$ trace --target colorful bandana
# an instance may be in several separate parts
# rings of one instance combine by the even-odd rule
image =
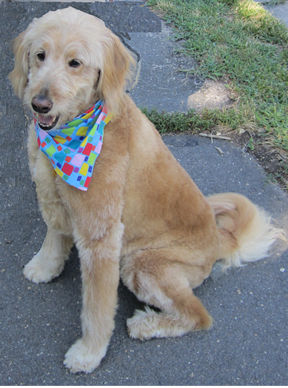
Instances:
[[[109,115],[103,101],[99,101],[87,111],[59,128],[48,132],[40,128],[40,127],[35,119],[35,126],[38,144],[40,149],[49,159],[56,173],[67,183],[83,191],[87,191],[91,178],[95,162],[100,153],[103,143],[104,127],[111,119],[111,115]]]

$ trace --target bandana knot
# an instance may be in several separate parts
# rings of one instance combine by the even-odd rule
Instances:
[[[87,191],[91,178],[96,160],[100,153],[103,145],[104,127],[111,119],[111,115],[109,115],[103,101],[98,101],[95,105],[85,112],[59,128],[48,132],[41,128],[35,119],[35,127],[38,145],[41,150],[48,158],[52,165],[56,174],[62,178],[67,183],[83,191]]]

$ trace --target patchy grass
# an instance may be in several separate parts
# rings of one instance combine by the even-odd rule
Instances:
[[[206,110],[199,114],[193,111],[189,111],[187,114],[183,113],[171,113],[159,112],[155,110],[148,111],[147,109],[143,109],[143,111],[155,125],[158,131],[162,134],[172,132],[181,132],[192,131],[195,133],[206,131],[212,131],[219,126],[224,127],[222,126],[228,127],[233,130],[244,124],[243,116],[240,112],[234,109],[222,110]]]
[[[200,115],[193,112],[186,114],[164,115],[160,118],[156,112],[150,112],[149,116],[160,131],[172,131],[179,130],[212,131],[215,126],[237,131],[248,128],[252,138],[249,145],[254,149],[259,142],[271,145],[280,151],[283,161],[279,164],[279,168],[287,172],[288,139],[288,73],[287,69],[288,57],[288,30],[265,10],[261,5],[251,0],[151,0],[147,3],[159,11],[166,21],[172,24],[175,29],[175,38],[183,40],[183,52],[194,57],[198,63],[198,68],[189,70],[191,74],[206,78],[225,81],[239,97],[236,104],[231,108],[220,111],[205,112]]]

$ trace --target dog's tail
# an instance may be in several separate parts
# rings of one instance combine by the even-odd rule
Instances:
[[[220,243],[220,254],[219,259],[223,259],[223,267],[240,266],[245,263],[256,261],[268,256],[273,243],[278,239],[285,239],[282,229],[277,228],[272,225],[270,216],[265,211],[254,204],[243,195],[232,193],[215,194],[207,198],[214,212],[219,233]]]

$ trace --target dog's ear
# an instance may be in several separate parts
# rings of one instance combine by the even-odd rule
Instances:
[[[9,74],[9,78],[12,84],[15,93],[18,97],[22,99],[23,97],[25,87],[28,81],[29,61],[29,44],[26,38],[26,30],[16,37],[13,43],[13,48],[15,60],[14,67],[13,71]]]
[[[131,77],[132,71],[135,66],[135,60],[117,36],[111,33],[111,39],[109,44],[105,45],[104,54],[103,74],[101,74],[101,78],[99,83],[100,93],[106,104],[109,111],[115,116],[119,113],[122,101],[126,88],[127,83]]]

